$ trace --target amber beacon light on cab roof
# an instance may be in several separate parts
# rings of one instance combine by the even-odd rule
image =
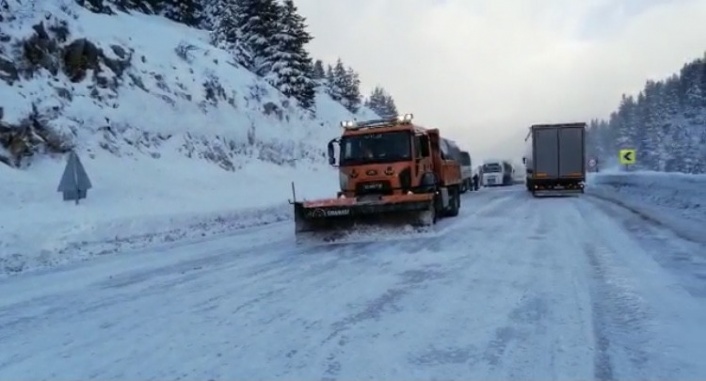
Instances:
[[[345,121],[340,124],[343,129],[341,136],[331,140],[328,145],[329,164],[339,168],[340,190],[336,197],[309,201],[297,201],[293,185],[294,201],[295,232],[298,238],[314,234],[349,231],[360,225],[407,225],[422,227],[434,225],[440,217],[458,216],[461,200],[460,193],[463,180],[459,161],[460,151],[456,143],[441,137],[438,129],[428,129],[414,123],[412,113],[391,118],[362,121]]]

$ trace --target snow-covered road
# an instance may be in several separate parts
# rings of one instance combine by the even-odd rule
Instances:
[[[441,222],[442,236],[393,242],[293,248],[292,228],[289,222],[257,228],[232,236],[170,247],[157,252],[127,254],[3,279],[0,287],[0,379],[26,380],[117,379],[340,380],[518,379],[531,380],[564,379],[706,379],[706,249],[610,203],[590,197],[533,199],[519,187],[483,191],[466,196],[460,217]]]

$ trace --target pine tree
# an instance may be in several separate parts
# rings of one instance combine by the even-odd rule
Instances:
[[[216,23],[211,34],[211,39],[213,45],[228,51],[232,54],[236,62],[251,70],[253,60],[252,53],[245,44],[240,28],[240,20],[239,16],[241,13],[240,4],[240,0],[216,0],[212,5],[214,12],[219,16],[213,21]]]
[[[327,94],[335,101],[340,101],[342,96],[342,90],[339,86],[339,82],[336,69],[328,64],[326,74],[326,80]],[[343,66],[340,59],[339,59],[336,65],[343,69]]]
[[[164,7],[165,0],[110,0],[108,1],[116,5],[119,10],[124,11],[136,10],[142,13],[149,14],[159,14],[163,11]]]
[[[352,68],[348,67],[343,75],[343,81],[341,82],[342,96],[342,104],[351,112],[356,114],[359,109],[361,104],[360,81],[358,73],[353,70]]]
[[[382,88],[377,85],[372,91],[369,97],[365,102],[364,105],[371,110],[381,117],[383,116],[381,112],[383,108],[384,96]]]
[[[370,96],[364,105],[369,108],[382,118],[396,117],[398,114],[397,108],[393,99],[382,87],[376,86],[372,91]]]
[[[87,9],[92,12],[99,13],[110,13],[109,8],[107,4],[105,4],[104,0],[75,0],[79,5]],[[0,2],[3,6],[0,9],[0,23],[3,19],[2,13],[6,13],[3,11],[7,11],[9,7],[6,1],[4,0]]]
[[[215,29],[218,23],[222,13],[219,13],[219,7],[222,0],[201,0],[203,12],[203,20],[200,26],[201,29],[212,31]]]
[[[271,70],[273,61],[273,57],[276,52],[276,46],[275,35],[281,31],[283,26],[279,25],[280,17],[280,5],[274,0],[238,0],[238,35],[242,38],[242,42],[250,57],[249,69],[259,76],[266,76]]]
[[[647,81],[643,90],[635,97],[624,95],[616,112],[612,113],[608,121],[599,121],[596,128],[590,128],[587,143],[591,151],[599,155],[599,160],[604,163],[617,164],[617,154],[619,148],[636,148],[638,152],[638,167],[662,171],[677,171],[691,173],[706,173],[706,94],[706,59],[698,59],[684,65],[678,73],[663,81]]]
[[[162,12],[164,16],[172,20],[194,27],[201,27],[206,18],[204,10],[204,0],[167,0],[163,2],[164,11]]]
[[[394,116],[399,114],[398,111],[396,104],[394,100],[391,95],[388,94],[385,98],[384,107],[385,105],[385,114],[389,116]]]
[[[326,79],[326,73],[322,60],[316,60],[314,63],[312,73],[312,78],[320,82]]]
[[[267,79],[287,96],[295,97],[303,108],[311,109],[314,104],[315,90],[316,85],[311,77],[313,73],[313,64],[304,45],[312,40],[311,36],[306,30],[305,19],[297,13],[297,9],[292,0],[284,0],[278,25],[280,30],[273,37],[273,41],[271,57],[271,72]]]

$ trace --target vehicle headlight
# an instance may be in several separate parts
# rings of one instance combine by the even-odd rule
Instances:
[[[339,173],[339,179],[340,187],[342,191],[347,189],[348,183],[348,176],[346,173],[340,172]]]

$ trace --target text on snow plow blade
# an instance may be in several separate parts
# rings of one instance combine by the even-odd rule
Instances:
[[[402,226],[406,225],[421,226],[433,225],[441,217],[458,215],[460,206],[460,192],[463,181],[460,163],[455,158],[460,157],[460,150],[454,142],[441,138],[437,129],[427,129],[412,123],[412,113],[400,117],[358,122],[342,122],[343,132],[342,137],[331,140],[328,145],[329,164],[339,167],[340,190],[337,198],[308,201],[293,200],[295,219],[295,233],[334,230],[340,228],[352,228],[362,224]],[[337,164],[334,145],[339,145]]]

